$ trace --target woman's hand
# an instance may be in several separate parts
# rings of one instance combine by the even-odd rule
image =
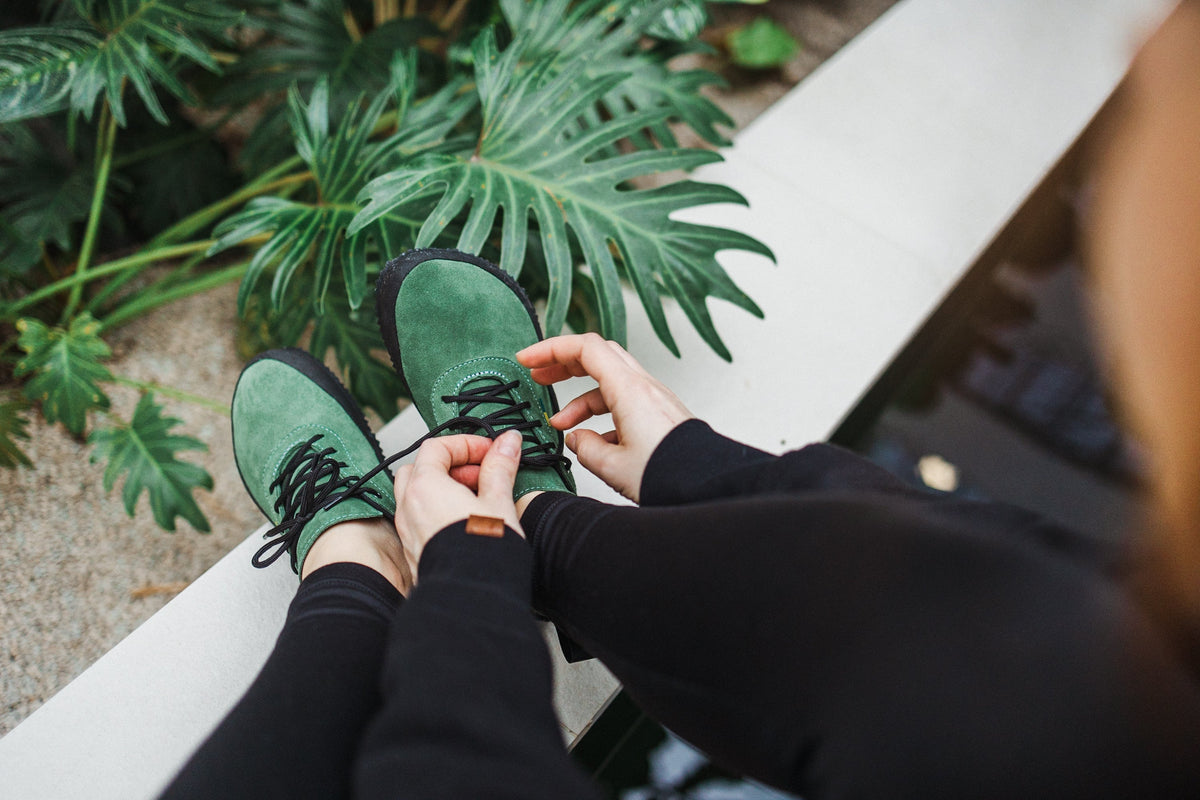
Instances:
[[[417,569],[424,547],[433,536],[449,525],[475,514],[503,519],[506,525],[524,536],[511,495],[518,467],[522,442],[519,432],[508,431],[493,441],[481,436],[461,435],[430,438],[422,444],[413,463],[401,466],[395,476],[396,515],[395,526],[402,542],[412,575],[419,581]]]
[[[653,377],[617,343],[591,333],[550,338],[517,353],[517,360],[528,369],[536,382],[546,386],[571,377],[588,375],[598,382],[598,387],[574,399],[549,420],[558,430],[569,430],[595,415],[611,413],[616,429],[601,435],[586,429],[571,432],[566,438],[566,445],[577,457],[580,463],[630,500],[638,502],[642,477],[651,454],[673,428],[694,416],[669,389]]]

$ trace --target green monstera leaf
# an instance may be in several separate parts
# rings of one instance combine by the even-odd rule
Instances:
[[[22,412],[27,408],[27,404],[19,399],[0,399],[0,467],[12,468],[31,465],[29,458],[19,447],[18,440],[29,440],[28,421]]]
[[[68,107],[90,119],[98,96],[103,92],[117,122],[123,126],[126,120],[122,98],[122,86],[128,81],[157,122],[167,124],[168,118],[153,90],[156,84],[180,99],[190,95],[177,73],[180,58],[217,73],[218,65],[207,46],[242,17],[222,0],[76,0],[71,6],[77,18],[51,26],[32,27],[4,32],[0,45],[0,121],[20,119]]]
[[[676,121],[684,123],[710,144],[727,147],[731,141],[718,130],[718,126],[733,128],[735,121],[698,90],[705,85],[724,86],[724,80],[708,70],[670,70],[666,61],[680,49],[645,48],[642,40],[663,33],[664,19],[687,4],[672,0],[539,0],[499,0],[509,26],[525,46],[524,58],[547,57],[564,66],[585,62],[581,83],[590,83],[610,75],[624,75],[583,114],[590,124],[643,111],[664,110],[661,119],[646,126],[660,146],[673,149],[679,142],[667,123]],[[651,143],[637,132],[630,137],[642,149]],[[685,42],[700,31],[697,27],[690,38],[678,27],[676,41]]]
[[[457,84],[449,86],[408,112],[415,76],[415,57],[395,61],[394,78],[399,89],[400,127],[395,134],[376,144],[368,140],[392,94],[390,90],[379,94],[366,110],[354,102],[334,131],[330,131],[329,88],[325,80],[318,83],[307,106],[294,88],[289,96],[289,113],[297,152],[311,168],[318,193],[310,202],[270,197],[254,199],[242,211],[224,220],[214,231],[217,241],[210,250],[211,255],[267,232],[271,237],[252,258],[238,295],[239,311],[244,312],[254,286],[269,266],[274,269],[270,303],[279,309],[293,275],[308,262],[314,264],[313,298],[320,312],[332,276],[339,263],[351,309],[359,308],[367,293],[367,255],[369,247],[388,258],[410,244],[422,219],[398,212],[383,214],[352,232],[345,231],[359,209],[354,200],[378,164],[387,159],[436,146],[474,102],[456,95]]]
[[[171,429],[182,423],[179,419],[162,416],[163,407],[154,402],[152,394],[145,394],[140,398],[130,424],[98,429],[88,438],[94,449],[91,460],[107,459],[103,481],[106,492],[110,492],[121,475],[125,476],[122,498],[126,512],[133,517],[137,500],[144,490],[148,494],[153,515],[158,525],[167,531],[175,531],[175,518],[181,517],[199,531],[209,532],[210,526],[191,493],[198,488],[212,489],[213,479],[202,467],[176,459],[176,454],[186,450],[207,450],[206,446],[195,438],[171,433]]]
[[[112,380],[112,375],[101,362],[111,355],[110,348],[98,337],[99,323],[86,313],[73,320],[67,329],[50,327],[35,319],[25,318],[18,321],[16,326],[20,334],[18,344],[27,354],[18,364],[15,373],[17,377],[33,375],[24,385],[24,394],[30,400],[41,404],[43,415],[48,422],[62,421],[70,432],[81,435],[86,427],[86,413],[93,408],[109,408],[109,400],[97,383]]]
[[[625,314],[620,281],[622,273],[633,284],[659,338],[674,353],[679,354],[662,309],[664,294],[674,297],[707,343],[724,358],[731,358],[714,327],[705,303],[708,297],[722,298],[760,317],[762,312],[730,279],[714,257],[721,249],[742,249],[773,257],[769,249],[753,238],[733,231],[672,220],[672,213],[691,206],[728,202],[746,204],[743,197],[728,187],[684,181],[653,189],[632,190],[625,183],[634,177],[721,161],[720,155],[706,150],[671,149],[592,157],[670,113],[662,109],[632,114],[563,137],[591,106],[625,77],[612,74],[590,82],[583,81],[586,60],[563,65],[548,57],[521,68],[522,43],[516,42],[501,55],[489,30],[475,42],[474,63],[483,116],[482,132],[472,151],[420,154],[368,184],[361,197],[369,203],[348,229],[350,235],[436,190],[442,197],[419,231],[416,246],[430,245],[459,214],[469,208],[456,246],[477,254],[490,237],[497,214],[503,209],[500,265],[511,274],[517,275],[525,262],[530,215],[537,221],[549,286],[545,326],[547,336],[560,332],[571,302],[574,265],[571,237],[581,251],[597,293],[600,328],[607,337],[625,340]]]

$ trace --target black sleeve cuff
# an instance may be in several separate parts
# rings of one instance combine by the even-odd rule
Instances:
[[[446,582],[487,586],[493,592],[498,591],[527,606],[531,599],[532,554],[531,549],[523,537],[506,525],[502,538],[466,533],[466,519],[445,527],[427,543],[421,556],[418,568],[418,586]]]
[[[777,457],[718,434],[706,423],[695,418],[682,423],[672,430],[651,455],[643,475],[639,496],[641,506],[682,505],[741,493],[735,485],[726,486],[723,478],[743,468],[775,461]]]

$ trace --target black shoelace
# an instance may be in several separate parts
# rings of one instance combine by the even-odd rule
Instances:
[[[323,436],[318,433],[295,450],[268,489],[273,492],[278,489],[280,494],[273,507],[281,513],[281,522],[263,535],[269,540],[253,555],[252,564],[260,568],[269,566],[286,552],[290,553],[292,570],[298,572],[295,546],[304,527],[318,514],[351,497],[357,497],[386,516],[391,512],[380,504],[381,494],[366,484],[390,465],[413,452],[427,439],[449,430],[482,433],[493,440],[509,429],[520,430],[527,445],[522,451],[520,466],[534,468],[569,466],[570,460],[556,452],[553,444],[538,442],[533,432],[541,425],[540,421],[526,419],[524,412],[532,407],[528,401],[515,401],[509,393],[520,385],[518,381],[503,383],[497,379],[492,383],[454,395],[441,396],[442,402],[460,404],[459,415],[441,423],[403,450],[389,457],[360,477],[341,474],[348,465],[333,458],[334,448],[317,449],[316,442]],[[466,415],[485,402],[505,406],[480,417]]]

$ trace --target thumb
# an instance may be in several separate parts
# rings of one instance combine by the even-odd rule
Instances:
[[[506,499],[510,501],[519,464],[522,440],[519,432],[509,430],[496,439],[485,455],[480,465],[478,477],[478,496],[487,499]]]

